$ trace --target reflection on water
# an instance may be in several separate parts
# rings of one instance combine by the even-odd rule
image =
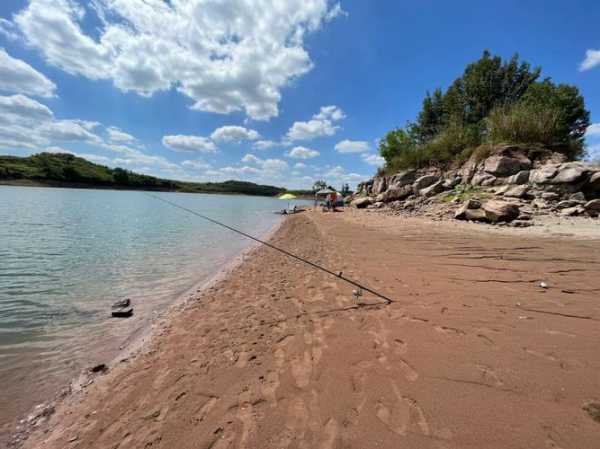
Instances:
[[[213,274],[235,255],[251,243],[246,239],[138,192],[91,190],[26,188],[1,186],[0,191],[0,384],[0,403],[11,405],[0,409],[0,424],[8,422],[48,396],[80,370],[112,355],[127,337],[144,327],[154,312],[162,310],[182,293]],[[283,207],[277,199],[238,196],[159,193],[169,199],[256,235],[264,234],[278,220],[273,211]],[[123,297],[130,297],[135,305],[135,316],[127,320],[109,319],[110,304]]]

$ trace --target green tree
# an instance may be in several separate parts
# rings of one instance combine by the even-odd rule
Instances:
[[[319,180],[315,181],[312,188],[313,192],[316,192],[323,189],[327,188],[327,185],[325,181],[323,180]]]

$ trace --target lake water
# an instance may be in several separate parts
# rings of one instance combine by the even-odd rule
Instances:
[[[15,418],[49,397],[85,368],[110,359],[131,335],[149,327],[151,316],[164,310],[185,292],[214,275],[252,242],[245,238],[139,192],[121,191],[16,187],[0,186],[0,386],[0,427],[11,428]],[[163,197],[257,236],[264,235],[280,219],[274,212],[288,205],[274,198],[173,193],[155,193]],[[110,319],[110,307],[113,302],[124,297],[130,297],[135,307],[135,316],[128,319]]]

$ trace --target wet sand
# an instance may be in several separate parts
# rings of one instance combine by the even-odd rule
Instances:
[[[583,408],[588,401],[600,401],[600,240],[499,234],[445,223],[428,224],[418,219],[407,220],[354,211],[335,214],[307,213],[287,217],[270,242],[360,281],[395,300],[390,306],[365,293],[358,307],[351,286],[264,247],[254,250],[230,275],[204,291],[172,317],[137,357],[117,364],[82,391],[68,397],[51,417],[47,433],[37,432],[24,445],[28,448],[393,448],[593,448],[600,442],[600,425]],[[547,290],[539,287],[540,280],[549,284]]]

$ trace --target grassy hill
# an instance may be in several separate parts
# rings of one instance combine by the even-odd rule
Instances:
[[[121,189],[159,190],[204,193],[232,193],[254,195],[275,196],[287,190],[279,187],[232,180],[214,183],[200,183],[169,180],[136,173],[119,168],[114,169],[90,162],[84,159],[70,154],[41,153],[27,157],[7,156],[0,156],[0,182],[5,184],[29,182],[41,185],[54,186],[95,187]]]

